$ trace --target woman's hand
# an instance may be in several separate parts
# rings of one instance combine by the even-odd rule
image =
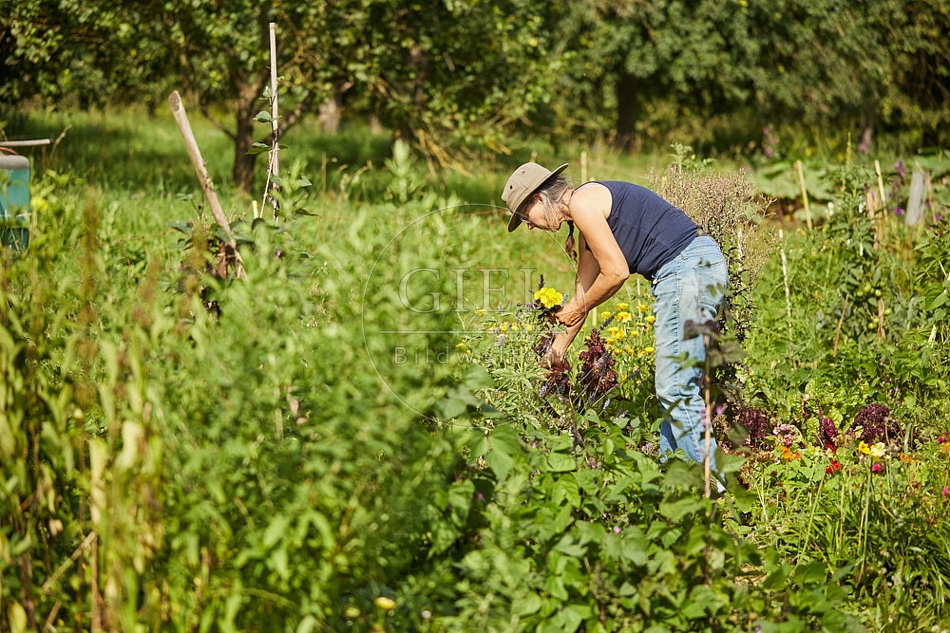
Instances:
[[[587,311],[583,308],[578,308],[573,301],[570,301],[557,312],[555,316],[560,322],[569,327],[572,327],[582,322],[587,317]]]
[[[541,360],[541,365],[546,368],[554,371],[561,370],[565,370],[569,367],[564,359],[564,354],[551,347]]]

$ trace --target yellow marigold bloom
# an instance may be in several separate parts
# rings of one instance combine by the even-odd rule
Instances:
[[[507,332],[508,328],[508,326],[507,322],[504,322],[500,325],[499,329],[503,332]]]
[[[610,318],[612,312],[608,311],[603,311],[599,314],[602,320],[606,320]]]
[[[625,346],[625,352],[629,355],[633,355],[634,353],[634,349],[628,345],[629,346]]]
[[[621,331],[618,331],[615,337],[618,341],[623,340],[626,335],[624,331],[620,330]]]
[[[529,332],[533,332],[533,324],[531,324],[530,322],[526,324],[526,330]]]
[[[630,304],[623,302],[617,304],[617,309],[620,311],[624,311],[628,309]]]
[[[561,305],[564,296],[559,292],[552,288],[544,287],[534,293],[534,300],[539,302],[546,308],[552,308]]]
[[[619,356],[621,354],[621,350],[618,348],[614,348],[613,347],[612,352],[615,356]]]
[[[616,320],[622,323],[629,322],[631,319],[631,313],[624,311],[616,313],[615,318]]]
[[[393,609],[397,606],[395,601],[387,597],[383,596],[378,596],[373,602],[380,608],[388,611]]]
[[[511,326],[512,331],[519,331],[520,329],[518,325],[516,324],[512,324],[512,328]]]
[[[781,448],[781,458],[784,460],[789,461],[800,458],[801,454],[797,451],[792,451],[787,447],[783,445]]]
[[[616,341],[617,340],[613,337],[608,337],[605,342],[608,346],[612,346]]]
[[[871,456],[878,459],[884,457],[886,445],[882,442],[878,442],[870,448],[869,452]]]
[[[656,317],[652,315],[647,315],[644,319],[647,323],[651,324],[655,323],[656,319]]]
[[[647,354],[653,354],[655,351],[654,347],[650,346],[649,347],[645,347],[643,351]]]
[[[858,448],[858,451],[863,454],[870,454],[870,448],[864,441],[860,441]]]
[[[487,312],[483,309],[477,309],[475,312],[476,315],[480,317],[485,315],[486,313]]]
[[[608,328],[607,327],[607,332],[612,336],[616,336],[616,335],[620,330],[620,328],[613,326]]]
[[[638,337],[640,334],[641,333],[637,330],[631,330],[628,334],[632,337]]]
[[[638,310],[641,312],[645,312],[648,310],[648,306],[644,304],[638,304]]]

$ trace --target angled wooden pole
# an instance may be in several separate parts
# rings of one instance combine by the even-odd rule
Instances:
[[[237,278],[246,279],[242,260],[229,224],[217,195],[211,178],[203,159],[179,94],[176,89],[169,97],[169,102],[174,117],[184,140],[189,156],[197,174],[204,194],[216,222],[225,232],[228,237],[228,244],[232,249],[235,257]]]

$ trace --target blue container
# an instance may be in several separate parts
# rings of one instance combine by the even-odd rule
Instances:
[[[24,156],[0,154],[0,243],[4,247],[10,247],[17,253],[28,247],[29,239],[30,207],[30,160]]]

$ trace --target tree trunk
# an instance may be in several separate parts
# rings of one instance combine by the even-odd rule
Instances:
[[[859,149],[862,153],[867,153],[871,151],[874,137],[874,120],[873,116],[866,113],[862,113],[860,122],[861,130]]]
[[[638,100],[638,90],[637,79],[625,72],[621,72],[618,77],[615,89],[617,101],[617,110],[616,137],[614,143],[617,148],[626,151],[633,150],[637,139],[636,128],[639,113]]]
[[[245,83],[238,88],[238,98],[236,112],[235,153],[232,174],[235,185],[241,193],[249,194],[253,193],[254,183],[254,170],[257,154],[248,155],[254,141],[254,118],[257,112],[256,102],[262,93],[266,77],[260,74],[253,83]]]

